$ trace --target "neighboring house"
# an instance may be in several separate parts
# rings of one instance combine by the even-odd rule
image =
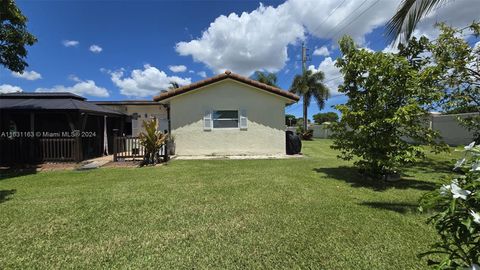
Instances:
[[[142,124],[144,120],[156,118],[159,124],[159,130],[163,132],[170,129],[168,125],[168,107],[151,100],[128,100],[124,101],[90,101],[93,103],[122,113],[129,116],[126,120],[123,134],[118,134],[121,135],[137,136],[144,130]]]
[[[286,105],[298,102],[299,97],[291,93],[247,78],[227,71],[225,73],[182,87],[164,92],[154,98],[154,100],[170,107],[170,116],[171,132],[175,139],[177,155],[267,155],[286,154],[285,117],[284,109]]]

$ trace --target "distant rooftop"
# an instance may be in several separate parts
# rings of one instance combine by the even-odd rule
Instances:
[[[20,98],[24,99],[25,98],[46,99],[50,99],[67,98],[85,101],[87,99],[83,97],[69,92],[34,92],[36,93],[28,92],[20,92],[18,93],[10,93],[0,94],[0,99],[7,98],[13,98],[15,99]]]
[[[77,111],[103,115],[123,115],[123,113],[112,110],[106,107],[103,107],[93,103],[86,101],[86,98],[71,93],[61,92],[54,93],[16,93],[0,94],[0,110],[25,110],[32,111],[36,110],[57,111]]]
[[[121,101],[88,101],[90,102],[99,105],[160,105],[160,103],[155,101],[149,100],[125,100]]]

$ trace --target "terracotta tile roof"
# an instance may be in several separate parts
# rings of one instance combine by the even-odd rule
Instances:
[[[299,100],[298,96],[294,94],[284,90],[262,83],[248,78],[231,72],[227,70],[223,73],[188,85],[179,88],[173,89],[163,92],[159,95],[153,98],[154,101],[161,101],[178,95],[183,94],[201,87],[220,81],[226,79],[232,79],[252,86],[271,93],[276,94],[289,99],[295,102]]]

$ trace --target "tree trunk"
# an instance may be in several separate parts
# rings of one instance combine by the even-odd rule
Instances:
[[[304,94],[303,101],[303,123],[304,131],[306,132],[308,128],[307,110],[307,104],[305,102],[305,96]]]

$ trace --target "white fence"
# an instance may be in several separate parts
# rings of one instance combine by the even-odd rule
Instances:
[[[433,113],[431,115],[429,124],[432,129],[438,131],[442,137],[445,143],[453,146],[462,145],[468,144],[473,141],[473,132],[468,131],[464,126],[460,125],[458,118],[465,118],[474,116],[479,114],[475,113],[453,114],[449,115],[445,115]]]
[[[465,118],[474,116],[479,114],[478,113],[474,113],[454,114],[444,115],[437,113],[432,113],[426,121],[428,126],[433,129],[439,132],[442,137],[444,142],[452,146],[463,145],[468,144],[473,141],[473,132],[469,131],[459,123],[458,118]],[[313,129],[313,137],[318,138],[325,139],[330,137],[332,133],[329,129],[329,123],[325,123],[318,125],[311,125],[310,128]],[[294,128],[290,127],[287,129],[291,129],[295,132]]]
[[[313,137],[316,138],[321,138],[323,139],[330,138],[332,131],[329,129],[330,123],[322,123],[324,124],[316,125],[311,125],[310,127],[313,131]]]

